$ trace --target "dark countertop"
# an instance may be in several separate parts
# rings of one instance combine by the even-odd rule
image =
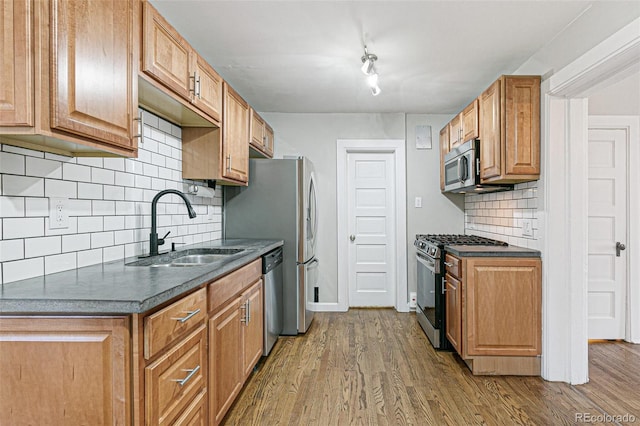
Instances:
[[[449,253],[459,257],[538,257],[538,259],[541,255],[540,251],[516,246],[485,246],[463,245],[447,245],[445,250]]]
[[[186,267],[165,267],[157,268],[125,265],[140,259],[131,258],[4,284],[0,286],[0,314],[38,314],[42,313],[79,314],[128,314],[145,312],[171,299],[236,269],[283,245],[283,240],[233,239],[229,240],[217,240],[180,247],[180,251],[195,248],[241,248],[245,251],[206,265]]]

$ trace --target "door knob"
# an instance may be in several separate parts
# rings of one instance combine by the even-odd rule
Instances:
[[[616,256],[619,257],[621,256],[621,251],[625,250],[626,248],[625,244],[619,243],[621,242],[616,242]]]
[[[350,235],[350,237],[349,237],[351,242],[355,241],[355,237],[356,239],[355,235]]]

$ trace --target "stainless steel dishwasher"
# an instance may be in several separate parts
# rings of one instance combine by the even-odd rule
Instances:
[[[283,329],[283,274],[282,270],[283,254],[283,248],[278,248],[262,256],[263,264],[264,288],[264,334],[263,355],[267,356],[273,347]]]

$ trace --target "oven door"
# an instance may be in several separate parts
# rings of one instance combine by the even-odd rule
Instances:
[[[417,265],[417,306],[416,313],[418,321],[427,336],[435,348],[440,348],[440,336],[439,323],[436,312],[436,293],[437,267],[434,260],[418,252],[416,253]]]

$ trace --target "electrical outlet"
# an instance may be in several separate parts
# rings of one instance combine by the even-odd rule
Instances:
[[[522,219],[522,235],[524,236],[533,237],[533,234],[532,219]]]
[[[415,197],[415,207],[417,208],[421,208],[422,206],[422,197]]]
[[[416,308],[417,304],[417,297],[416,292],[410,292],[410,296],[409,307],[412,308]]]
[[[68,198],[55,198],[51,197],[49,200],[49,229],[65,229],[69,227],[69,220],[67,208],[68,202]]]

